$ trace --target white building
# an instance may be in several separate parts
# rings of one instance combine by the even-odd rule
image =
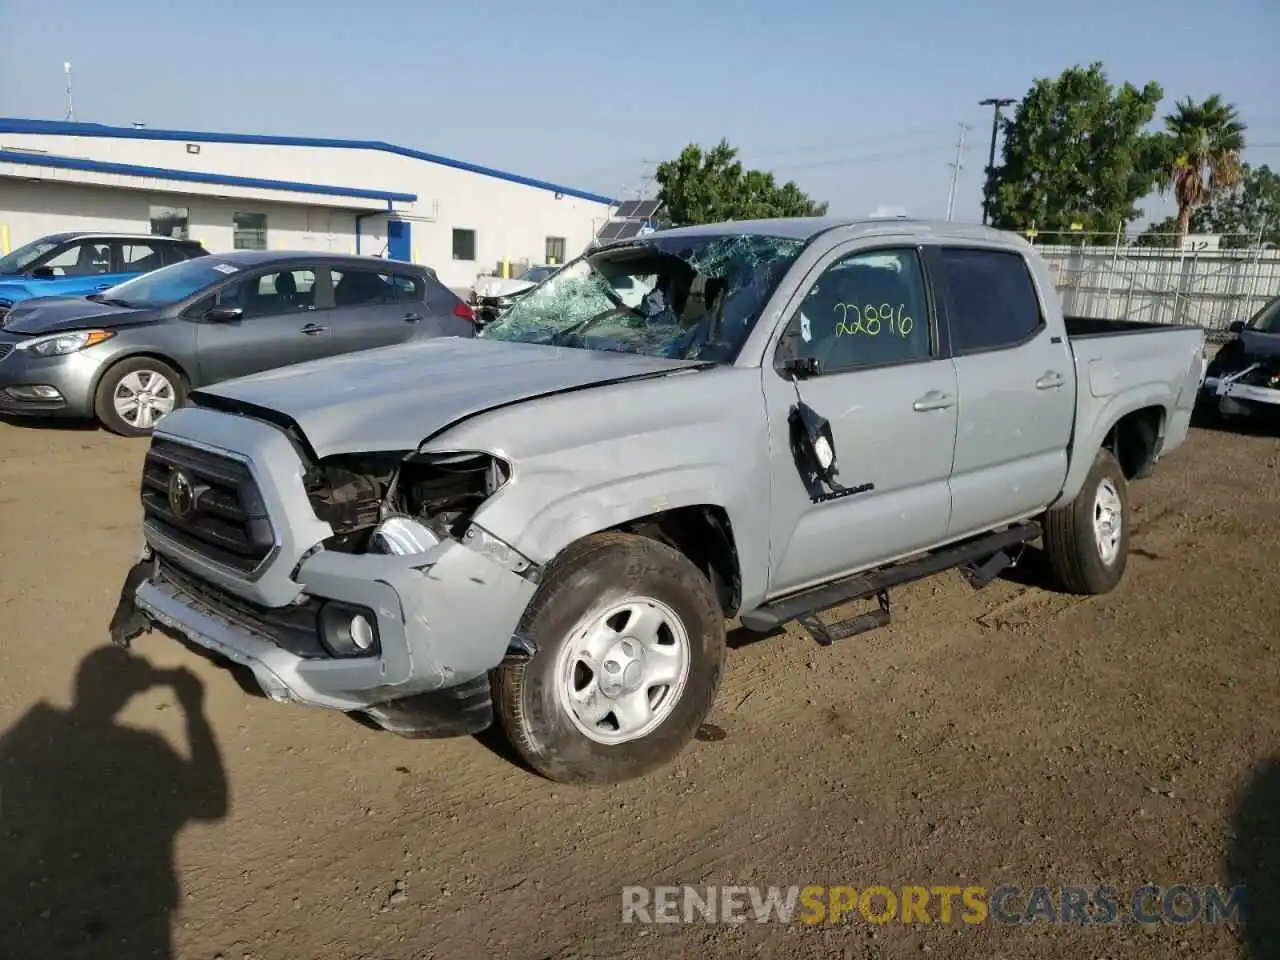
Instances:
[[[502,263],[562,262],[579,254],[608,219],[614,200],[600,195],[381,142],[105,126],[101,124],[0,118],[0,253],[49,233],[82,230],[161,233],[198,239],[211,253],[241,248],[336,250],[389,257],[432,266],[448,286],[469,288],[478,275],[500,270]]]

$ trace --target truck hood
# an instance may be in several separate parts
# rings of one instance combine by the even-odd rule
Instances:
[[[551,394],[703,367],[706,363],[540,345],[452,337],[418,341],[293,365],[203,388],[190,395],[192,404],[296,424],[317,457],[359,452],[409,451],[462,419],[498,407]]]
[[[3,321],[3,329],[7,334],[36,335],[91,328],[115,329],[153,321],[155,310],[130,308],[96,302],[83,297],[41,297],[21,301],[14,305]]]

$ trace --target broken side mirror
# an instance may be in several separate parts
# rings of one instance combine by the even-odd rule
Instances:
[[[815,477],[830,487],[836,486],[835,479],[839,471],[834,445],[832,430],[829,422],[801,400],[797,400],[789,415],[793,451],[800,462],[804,464]]]
[[[1228,331],[1232,334],[1240,334],[1244,329],[1244,322],[1236,320],[1229,324]]]
[[[815,376],[821,371],[818,360],[813,357],[793,357],[785,361],[782,368],[784,373],[793,380],[804,379]]]

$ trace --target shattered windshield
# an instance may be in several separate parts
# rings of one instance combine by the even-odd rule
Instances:
[[[485,339],[544,344],[672,358],[733,362],[768,299],[806,244],[804,240],[761,235],[728,233],[693,237],[665,237],[656,233],[632,244],[595,251],[571,263],[512,305],[501,317],[478,334]]]

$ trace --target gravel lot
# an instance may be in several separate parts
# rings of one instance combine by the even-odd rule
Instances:
[[[368,729],[341,715],[274,704],[245,692],[234,676],[158,633],[139,639],[133,658],[99,654],[123,577],[139,545],[136,484],[145,444],[83,429],[0,425],[0,907],[0,955],[19,957],[337,958],[818,957],[1266,957],[1280,952],[1280,438],[1200,429],[1133,492],[1133,551],[1126,580],[1112,596],[1083,600],[1044,590],[1033,555],[1008,578],[975,592],[953,573],[898,592],[893,627],[823,649],[799,632],[736,648],[706,736],[654,777],[614,788],[578,791],[546,783],[513,765],[492,741],[411,742]],[[846,924],[622,925],[620,888],[633,884],[889,885],[1115,885],[1122,901],[1143,884],[1249,885],[1252,923],[1112,926],[869,923],[855,914]]]

